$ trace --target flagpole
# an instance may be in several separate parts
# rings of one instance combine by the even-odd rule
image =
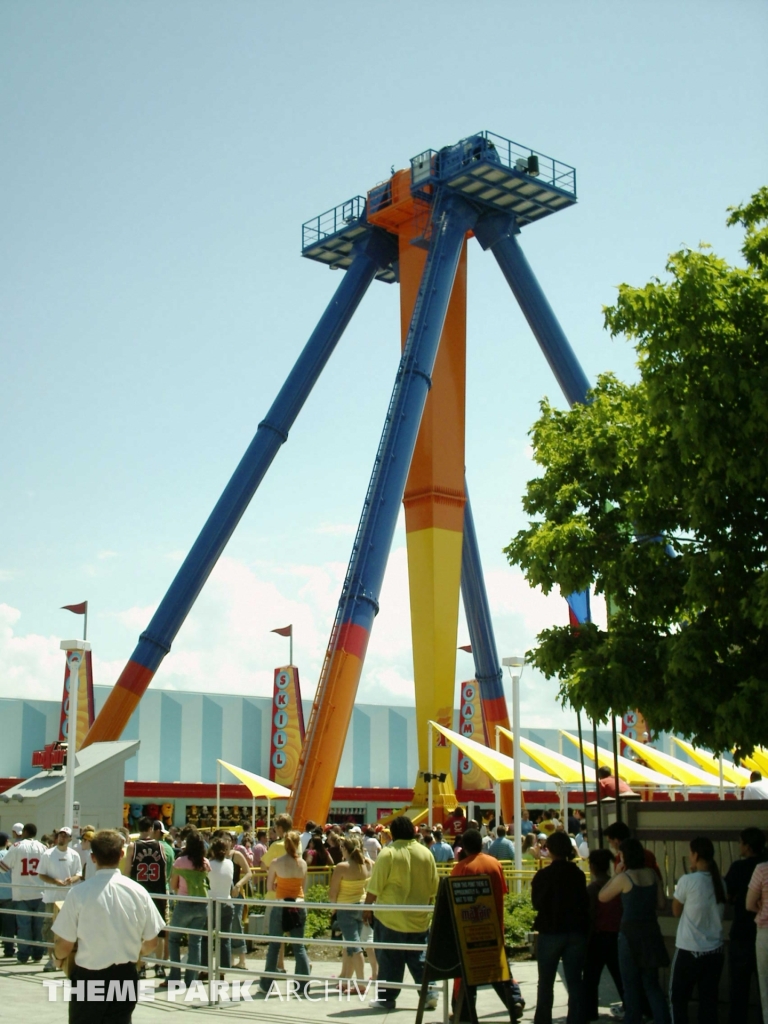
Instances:
[[[289,665],[293,667],[293,635],[292,624],[291,629],[289,637]]]
[[[85,606],[84,617],[84,627],[83,642],[87,641],[87,633],[88,611],[88,601],[84,602]]]

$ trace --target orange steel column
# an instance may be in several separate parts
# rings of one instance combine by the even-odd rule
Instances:
[[[421,775],[429,768],[429,719],[453,729],[456,656],[465,496],[464,482],[466,343],[466,284],[467,254],[465,242],[451,297],[404,497],[407,542],[419,766],[413,804],[424,807],[428,801],[428,787]],[[406,338],[426,255],[424,250],[409,243],[414,232],[403,225],[399,237],[402,339]],[[431,782],[437,819],[457,806],[450,768],[451,748],[443,738],[433,731],[432,771],[436,774],[446,773],[445,783]]]

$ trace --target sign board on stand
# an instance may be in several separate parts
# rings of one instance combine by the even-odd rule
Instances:
[[[502,924],[499,920],[490,877],[486,875],[465,875],[443,878],[438,891],[425,961],[425,970],[417,1015],[416,1024],[421,1024],[429,985],[432,981],[459,978],[462,982],[458,1003],[454,1011],[454,1020],[463,1020],[463,1008],[467,985],[476,986],[511,980],[505,949]],[[470,1019],[477,1024],[475,1009],[468,1005]]]

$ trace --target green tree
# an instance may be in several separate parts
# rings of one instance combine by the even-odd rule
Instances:
[[[737,747],[744,752],[768,741],[768,191],[763,188],[744,206],[731,209],[728,223],[743,225],[745,268],[730,266],[704,246],[671,254],[665,280],[653,279],[641,289],[622,284],[615,305],[604,309],[605,325],[613,337],[622,336],[635,344],[641,380],[629,386],[608,373],[600,377],[588,403],[563,412],[544,401],[532,432],[534,455],[543,475],[529,482],[523,506],[531,521],[505,549],[510,562],[521,565],[530,584],[565,594],[591,587],[610,598],[611,616],[607,633],[591,624],[580,630],[556,626],[541,633],[530,660],[548,677],[559,676],[563,701],[599,720],[638,707],[655,730],[672,730],[716,751]]]

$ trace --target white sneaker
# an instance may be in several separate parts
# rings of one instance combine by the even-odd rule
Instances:
[[[610,1007],[609,1013],[612,1017],[617,1020],[623,1020],[625,1015],[625,1011],[622,1004],[615,1004]]]
[[[436,993],[430,992],[427,997],[425,1003],[425,1010],[432,1011],[437,1009],[438,1003],[438,997]]]

